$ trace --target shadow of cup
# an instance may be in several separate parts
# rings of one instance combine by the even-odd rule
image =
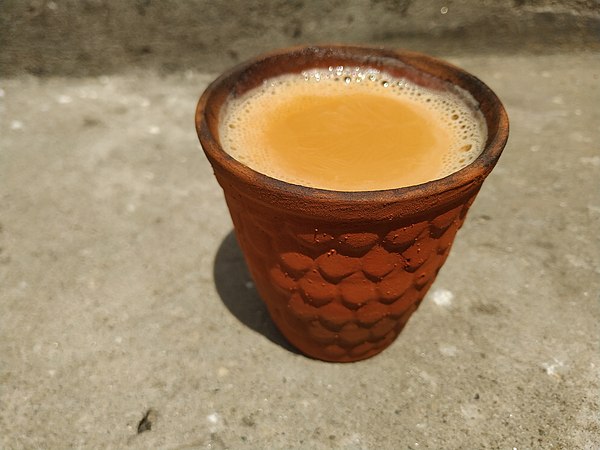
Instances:
[[[243,324],[254,331],[261,334],[274,343],[294,353],[298,353],[295,348],[291,346],[279,331],[271,319],[264,303],[257,292],[240,248],[232,230],[223,240],[217,251],[214,262],[213,275],[217,291],[226,308]]]

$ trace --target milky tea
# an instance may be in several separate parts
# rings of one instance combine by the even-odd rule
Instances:
[[[225,151],[237,160],[255,170],[274,178],[295,184],[336,191],[370,191],[411,186],[442,178],[461,169],[476,159],[484,147],[487,133],[483,116],[477,109],[475,100],[466,92],[432,90],[373,69],[331,67],[268,79],[260,86],[229,102],[221,121],[219,132],[221,143]]]

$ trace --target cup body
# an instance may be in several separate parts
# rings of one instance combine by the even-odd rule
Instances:
[[[196,114],[196,126],[201,144],[223,189],[239,243],[259,293],[275,323],[285,337],[304,354],[327,361],[350,362],[372,357],[392,343],[422,300],[448,255],[454,238],[485,178],[496,164],[508,137],[508,120],[504,108],[494,93],[475,77],[449,64],[422,54],[376,48],[343,46],[320,46],[291,48],[268,54],[242,64],[225,73],[210,85],[200,99]],[[268,177],[236,161],[223,151],[219,141],[219,119],[227,101],[259,85],[266,79],[288,73],[329,66],[354,66],[374,68],[432,89],[465,89],[477,102],[486,122],[488,137],[482,154],[470,165],[442,179],[410,187],[366,192],[337,192],[294,185]]]

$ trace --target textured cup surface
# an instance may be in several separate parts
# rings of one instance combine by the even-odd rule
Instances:
[[[322,360],[346,362],[364,359],[377,354],[393,342],[423,298],[447,257],[455,235],[484,180],[497,162],[508,137],[508,121],[505,110],[493,92],[475,77],[449,64],[421,54],[363,47],[324,46],[286,49],[262,56],[233,68],[214,81],[201,96],[196,113],[196,126],[201,144],[223,189],[239,243],[260,295],[265,302],[272,318],[284,336],[303,353]],[[257,172],[238,162],[224,152],[219,142],[219,119],[228,99],[241,95],[269,78],[287,73],[297,73],[307,69],[340,65],[365,66],[377,69],[434,89],[444,88],[448,83],[468,91],[478,103],[487,125],[488,135],[483,152],[473,163],[448,177],[412,187],[366,192],[335,192],[299,186],[279,181]]]

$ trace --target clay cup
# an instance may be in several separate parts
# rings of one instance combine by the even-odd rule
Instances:
[[[397,50],[348,46],[312,46],[280,50],[243,63],[224,73],[208,87],[199,100],[195,120],[199,140],[221,186],[232,218],[237,238],[258,291],[279,331],[302,353],[325,361],[346,362],[366,359],[382,351],[394,341],[429,289],[448,255],[454,238],[483,182],[498,160],[508,138],[508,117],[498,97],[477,78],[450,64],[422,54]],[[219,122],[222,111],[229,99],[239,96],[274,76],[330,66],[357,66],[377,69],[432,89],[460,88],[468,91],[477,102],[487,124],[488,136],[482,154],[468,166],[442,179],[404,188],[362,192],[339,192],[295,185],[274,179],[253,170],[229,156],[219,143]]]

